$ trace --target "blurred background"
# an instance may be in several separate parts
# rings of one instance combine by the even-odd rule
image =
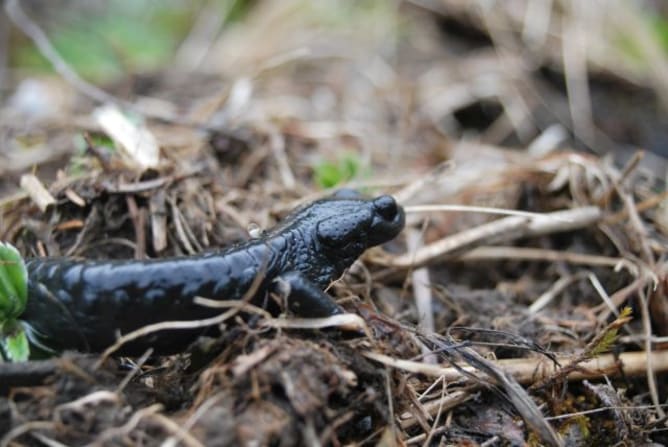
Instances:
[[[668,146],[668,3],[657,0],[482,0],[338,1],[334,0],[88,1],[8,1],[0,17],[0,173],[4,178],[75,151],[71,136],[64,137],[58,130],[94,126],[84,118],[94,105],[107,99],[86,90],[95,85],[116,100],[128,102],[141,115],[234,135],[271,126],[287,137],[288,148],[313,144],[338,164],[385,165],[389,172],[410,168],[420,170],[450,158],[454,146],[462,142],[503,147],[540,154],[565,146],[609,157],[621,165],[637,150],[647,150],[642,165],[664,179]],[[164,144],[191,145],[197,141],[183,134],[171,136]],[[330,153],[354,154],[352,162],[341,161]]]

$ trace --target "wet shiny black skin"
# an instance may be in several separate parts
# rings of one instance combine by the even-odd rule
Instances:
[[[332,300],[321,291],[342,274],[367,248],[389,241],[400,232],[404,224],[404,212],[390,196],[380,196],[374,199],[363,198],[351,191],[345,190],[335,195],[298,209],[285,218],[283,222],[259,238],[219,251],[195,256],[144,261],[79,261],[60,258],[37,258],[27,261],[29,279],[27,308],[21,318],[37,331],[46,345],[58,349],[74,349],[84,351],[101,351],[114,342],[117,336],[158,321],[202,319],[221,312],[196,305],[193,300],[197,296],[225,300],[242,298],[258,274],[265,273],[253,301],[260,305],[277,278],[290,278],[297,304],[292,310],[303,316],[320,317],[340,312]],[[191,342],[201,332],[189,331],[163,331],[143,338],[127,347],[126,352],[140,352],[152,346],[156,353],[177,352]]]

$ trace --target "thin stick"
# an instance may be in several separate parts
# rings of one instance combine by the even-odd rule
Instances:
[[[533,218],[538,218],[543,217],[556,219],[565,222],[571,222],[558,216],[542,213],[538,213],[516,210],[491,207],[472,206],[468,205],[446,204],[429,204],[427,205],[423,205],[405,206],[403,210],[407,213],[419,213],[442,212],[459,212],[457,211],[499,215],[518,216]]]
[[[129,433],[136,428],[143,419],[152,415],[162,410],[163,408],[162,404],[157,403],[136,411],[125,424],[119,427],[114,427],[104,430],[96,440],[96,444],[100,445],[104,445],[106,441],[109,441],[116,437],[120,437]]]
[[[618,258],[546,249],[505,246],[481,246],[452,260],[468,261],[512,259],[517,260],[531,260],[551,262],[566,262],[572,264],[586,265],[615,268],[624,263],[624,258]]]
[[[456,251],[460,251],[486,242],[503,240],[508,241],[522,237],[543,235],[563,231],[568,231],[589,226],[601,219],[602,213],[598,207],[584,207],[574,209],[559,211],[532,218],[520,216],[512,216],[487,223],[478,226],[441,239],[422,248],[413,253],[407,253],[385,261],[388,266],[404,268],[423,266],[431,262],[442,259]]]
[[[261,325],[267,327],[286,329],[322,329],[332,327],[339,327],[345,329],[362,331],[371,339],[373,338],[369,329],[364,320],[358,314],[346,313],[323,318],[292,318],[288,319],[280,318],[273,318],[264,320]]]
[[[614,180],[612,185],[609,185],[607,189],[601,196],[597,201],[598,205],[603,207],[608,205],[610,198],[615,191],[625,180],[632,171],[637,167],[640,162],[644,157],[644,151],[636,151],[633,155],[631,159],[627,162],[619,177]]]
[[[660,371],[652,356],[647,356],[645,365],[646,367],[646,377],[649,391],[652,402],[656,408],[657,414],[660,419],[664,419],[666,414],[661,406],[656,376]],[[651,351],[652,347],[651,339],[652,333],[652,329],[647,296],[644,290],[638,293],[640,300],[640,307],[643,331],[645,336],[644,346],[647,351]]]
[[[446,237],[420,248],[413,253],[408,253],[401,255],[389,260],[388,265],[393,267],[410,268],[415,268],[423,266],[440,259],[455,251],[467,248],[477,243],[485,242],[495,237],[509,234],[517,231],[528,224],[529,219],[524,217],[516,216],[510,217],[487,223],[471,229],[463,231],[454,235]]]
[[[164,321],[144,326],[121,337],[112,345],[104,351],[95,367],[97,369],[106,359],[110,355],[127,343],[152,333],[167,330],[197,329],[221,324],[228,319],[235,315],[241,310],[248,307],[243,300],[231,300],[227,302],[231,308],[227,311],[214,317],[198,320],[174,321]]]
[[[588,82],[587,63],[587,35],[584,28],[591,11],[589,3],[576,0],[571,0],[571,6],[574,10],[569,19],[562,22],[563,29],[562,34],[564,41],[562,45],[562,55],[570,115],[575,135],[584,142],[591,146],[594,139],[594,130],[591,105],[591,100]]]
[[[184,428],[163,414],[158,413],[148,414],[148,418],[154,420],[154,422],[158,423],[168,431],[170,435],[176,438],[187,446],[190,447],[203,447],[205,446]]]
[[[0,447],[9,447],[11,441],[16,438],[20,436],[33,430],[51,430],[55,429],[56,425],[54,422],[48,421],[31,421],[20,425],[14,428],[7,433],[6,433],[4,437],[0,439]]]
[[[82,412],[86,406],[99,403],[105,402],[118,403],[120,399],[117,393],[106,390],[99,390],[90,393],[75,400],[58,405],[53,410],[54,418],[60,422],[60,413],[64,410],[69,410]]]
[[[42,212],[46,211],[48,207],[56,203],[55,199],[44,186],[40,180],[34,174],[25,174],[21,176],[20,183],[21,188],[28,193],[33,202],[35,203]]]
[[[196,422],[216,404],[225,396],[223,393],[219,393],[210,398],[201,405],[182,425],[183,430],[187,432],[194,426]],[[175,447],[180,439],[173,435],[162,443],[161,447]]]
[[[131,371],[128,373],[117,387],[115,393],[121,393],[124,389],[130,382],[141,370],[141,368],[148,359],[153,353],[153,349],[149,348],[135,363]]]
[[[423,267],[412,270],[412,284],[414,297],[418,315],[418,325],[426,332],[430,333],[435,331],[433,309],[432,286],[427,267]],[[423,236],[422,232],[415,229],[408,228],[406,237],[408,250],[411,252],[416,252],[418,247],[422,246],[422,242]],[[428,349],[423,346],[423,354],[429,354]]]
[[[611,354],[606,354],[582,363],[564,378],[570,381],[575,381],[619,374],[623,372],[625,376],[639,377],[647,374],[647,357],[651,357],[655,374],[668,371],[668,351],[654,351],[649,353],[643,352],[624,352],[618,356]],[[434,377],[442,376],[445,381],[460,381],[468,378],[463,373],[479,375],[476,369],[470,366],[446,367],[396,358],[374,352],[365,352],[364,356],[379,363],[409,372]],[[556,373],[559,367],[549,360],[542,358],[516,358],[499,360],[493,363],[505,372],[511,375],[520,383],[528,384],[548,377]],[[571,358],[557,358],[562,363],[567,363]]]
[[[655,207],[661,204],[664,200],[668,198],[668,190],[661,193],[650,197],[637,204],[636,205],[636,211],[641,212]],[[626,208],[605,218],[605,222],[612,225],[616,224],[628,218],[629,212]]]
[[[448,411],[465,402],[475,397],[475,393],[471,392],[468,390],[456,390],[450,392],[441,398],[422,403],[423,408],[429,415],[433,416],[438,413],[439,409],[443,412]],[[400,421],[400,425],[403,430],[410,428],[418,423],[418,419],[407,411],[399,417]]]
[[[528,311],[531,315],[538,313],[548,305],[555,297],[572,284],[586,277],[586,272],[572,275],[559,278],[549,289],[544,292],[529,306]]]
[[[443,411],[443,407],[446,387],[446,383],[444,380],[442,383],[442,387],[440,399],[438,399],[439,403],[436,415],[434,418],[433,422],[426,440],[424,441],[423,446],[427,447],[431,445],[431,441],[435,433],[437,426],[440,422],[441,415]]]

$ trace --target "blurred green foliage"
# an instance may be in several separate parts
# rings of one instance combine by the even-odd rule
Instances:
[[[49,2],[45,3],[40,16],[45,16],[49,20],[39,17],[34,19],[44,28],[51,42],[59,53],[82,77],[95,82],[108,82],[120,78],[128,73],[137,73],[160,68],[168,64],[178,45],[183,41],[206,2],[199,0],[188,2],[172,0],[154,1],[111,0],[107,2],[74,3],[65,10],[49,9]],[[51,65],[34,46],[30,40],[20,35],[10,53],[10,62],[13,67],[37,71],[52,71]],[[221,13],[227,13],[227,20],[239,20],[246,12],[251,2],[247,0],[214,1],[214,6],[219,5]],[[231,1],[235,2],[230,9],[226,4]]]
[[[655,34],[663,49],[668,53],[668,19],[665,18],[659,15],[654,15],[650,17],[650,23],[652,24],[652,28]]]
[[[621,31],[616,40],[617,47],[624,55],[637,64],[642,67],[647,67],[651,61],[646,60],[648,56],[646,51],[641,47],[645,44],[640,42],[634,30],[628,29]],[[651,35],[668,55],[668,19],[657,13],[651,14],[646,14],[642,16],[647,25],[647,29],[650,31]]]
[[[27,300],[27,271],[23,260],[16,248],[11,245],[0,242],[0,363],[4,357],[12,361],[20,361],[27,360],[29,356],[29,348],[27,338],[19,319],[26,306]]]
[[[362,161],[357,153],[349,152],[344,152],[334,161],[323,161],[313,166],[315,183],[322,188],[331,188],[353,179],[368,175],[368,169],[364,169]]]

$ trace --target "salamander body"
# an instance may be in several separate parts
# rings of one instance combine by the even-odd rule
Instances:
[[[159,259],[145,261],[127,260],[80,261],[64,258],[34,258],[26,262],[28,273],[28,303],[22,319],[45,345],[58,349],[74,349],[82,351],[101,351],[113,343],[119,335],[159,321],[192,320],[210,317],[220,312],[194,303],[197,296],[220,300],[242,299],[259,276],[252,302],[262,306],[268,291],[276,290],[277,279],[289,286],[288,305],[295,314],[308,317],[323,317],[341,312],[338,306],[323,290],[359,257],[368,248],[389,241],[400,232],[404,224],[404,212],[391,196],[384,195],[369,200],[347,189],[334,195],[295,210],[278,225],[260,237],[227,249],[194,256]],[[142,338],[126,347],[125,352],[138,352],[152,346],[156,353],[177,352],[195,339],[199,331],[162,331]]]

